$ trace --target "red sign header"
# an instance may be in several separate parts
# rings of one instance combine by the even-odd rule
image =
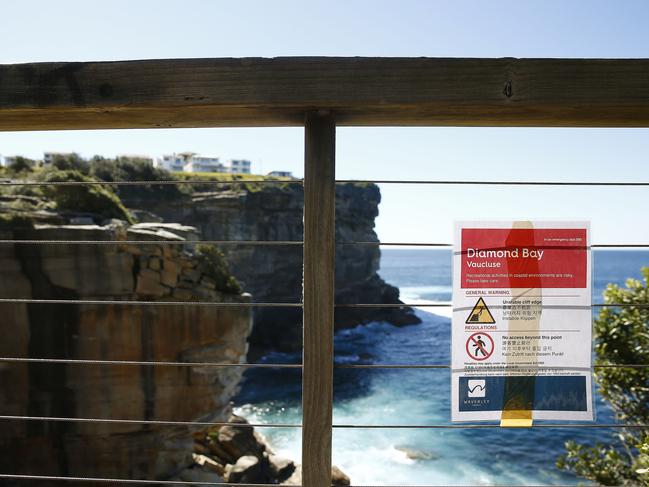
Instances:
[[[514,229],[500,228],[462,228],[461,233],[462,251],[461,266],[461,288],[587,288],[587,237],[585,229],[554,229],[544,228],[536,229],[518,228]]]

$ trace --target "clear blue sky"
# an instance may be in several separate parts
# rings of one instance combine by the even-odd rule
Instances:
[[[375,1],[162,1],[23,1],[3,3],[0,36],[0,63],[194,57],[287,56],[321,55],[342,56],[571,57],[649,58],[649,2],[643,1]],[[649,131],[644,129],[586,129],[349,128],[338,130],[338,177],[345,178],[615,180],[649,179]],[[430,186],[382,186],[383,200],[377,228],[382,241],[450,241],[453,219],[554,218],[591,218],[594,243],[649,242],[649,228],[646,218],[649,189],[444,187]],[[302,130],[292,129],[226,129],[0,133],[0,153],[40,157],[44,150],[76,151],[85,154],[158,153],[187,150],[251,159],[255,170],[289,169],[300,175],[303,151]]]

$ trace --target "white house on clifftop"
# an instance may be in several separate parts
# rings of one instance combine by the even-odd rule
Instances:
[[[219,157],[203,155],[189,152],[166,154],[154,161],[153,166],[171,171],[179,172],[200,173],[218,173],[247,174],[251,174],[251,161],[242,159],[232,159],[224,163],[220,161]]]

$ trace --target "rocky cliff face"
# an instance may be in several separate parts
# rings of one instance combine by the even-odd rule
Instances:
[[[136,421],[226,421],[230,414],[229,402],[237,390],[243,369],[210,366],[205,363],[238,363],[246,360],[253,318],[250,308],[234,307],[122,304],[118,301],[185,301],[240,302],[252,299],[235,287],[215,254],[183,242],[187,239],[301,241],[303,196],[301,185],[280,186],[244,186],[219,190],[212,185],[163,199],[153,191],[136,192],[125,201],[138,214],[175,223],[142,223],[130,226],[119,220],[106,219],[126,212],[107,190],[78,192],[61,185],[60,191],[0,194],[0,240],[112,241],[147,240],[148,244],[73,245],[49,244],[0,244],[0,297],[12,299],[111,301],[106,304],[1,302],[0,309],[0,383],[0,415],[39,417],[129,419],[133,422],[82,421],[0,420],[0,471],[22,474],[193,480],[246,477],[279,481],[289,474],[267,446],[238,456],[199,452],[193,440],[205,434],[174,424],[143,424]],[[235,245],[223,247],[233,273],[258,302],[297,302],[301,301],[302,246]],[[339,245],[336,254],[336,300],[340,303],[399,303],[397,289],[385,283],[378,275],[380,255],[377,245]],[[378,187],[349,185],[337,187],[337,240],[375,242],[374,223],[380,199]],[[258,354],[271,349],[294,350],[301,348],[301,309],[270,308],[258,310],[251,340]],[[380,319],[403,325],[419,321],[407,307],[388,309],[337,309],[336,327],[343,327]],[[192,366],[150,366],[150,362],[192,362]],[[225,444],[219,429],[216,442],[203,437],[203,447]],[[286,481],[299,485],[299,465]],[[178,241],[177,245],[161,244],[159,240]],[[58,363],[40,362],[36,359],[58,359]],[[350,481],[341,473],[342,485]],[[213,468],[205,472],[205,461]],[[133,361],[118,364],[109,361]]]
[[[28,221],[0,219],[0,239],[113,240],[126,239],[151,240],[150,245],[0,245],[0,297],[9,298],[89,300],[152,300],[242,302],[250,296],[224,291],[206,263],[189,246],[157,244],[158,239],[181,240],[191,229],[180,226],[127,226],[115,221],[102,225],[69,225],[61,214],[50,211],[32,211]],[[0,357],[122,361],[244,362],[252,320],[249,308],[236,307],[67,304],[0,303]],[[237,389],[242,369],[204,366],[165,366],[19,362],[0,361],[0,407],[1,415],[191,421],[227,421],[230,401]],[[192,434],[183,426],[124,423],[0,420],[0,472],[126,478],[168,478],[192,463]]]
[[[303,237],[303,187],[299,184],[252,186],[218,188],[214,185],[198,188],[189,196],[173,200],[121,195],[128,208],[144,209],[170,222],[176,222],[197,227],[205,240],[267,240],[300,241]],[[298,246],[277,246],[230,245],[222,247],[233,273],[257,302],[299,302],[301,298],[302,270],[302,248]],[[341,303],[400,303],[398,289],[382,280],[377,273],[380,262],[380,248],[375,245],[338,245],[336,252],[336,302]],[[336,241],[378,242],[374,225],[380,201],[380,192],[376,185],[337,185],[336,194]],[[302,340],[301,309],[263,308],[255,311],[254,328],[250,340],[256,354],[269,350],[300,350]],[[410,308],[340,308],[336,310],[336,327],[341,328],[374,321],[386,321],[398,325],[412,324],[420,322]],[[156,218],[148,213],[144,215],[148,218]]]

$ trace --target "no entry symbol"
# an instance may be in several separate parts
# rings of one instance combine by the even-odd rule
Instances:
[[[477,361],[481,361],[490,357],[494,350],[494,342],[489,334],[482,332],[478,332],[469,336],[466,343],[466,351],[470,358]]]

